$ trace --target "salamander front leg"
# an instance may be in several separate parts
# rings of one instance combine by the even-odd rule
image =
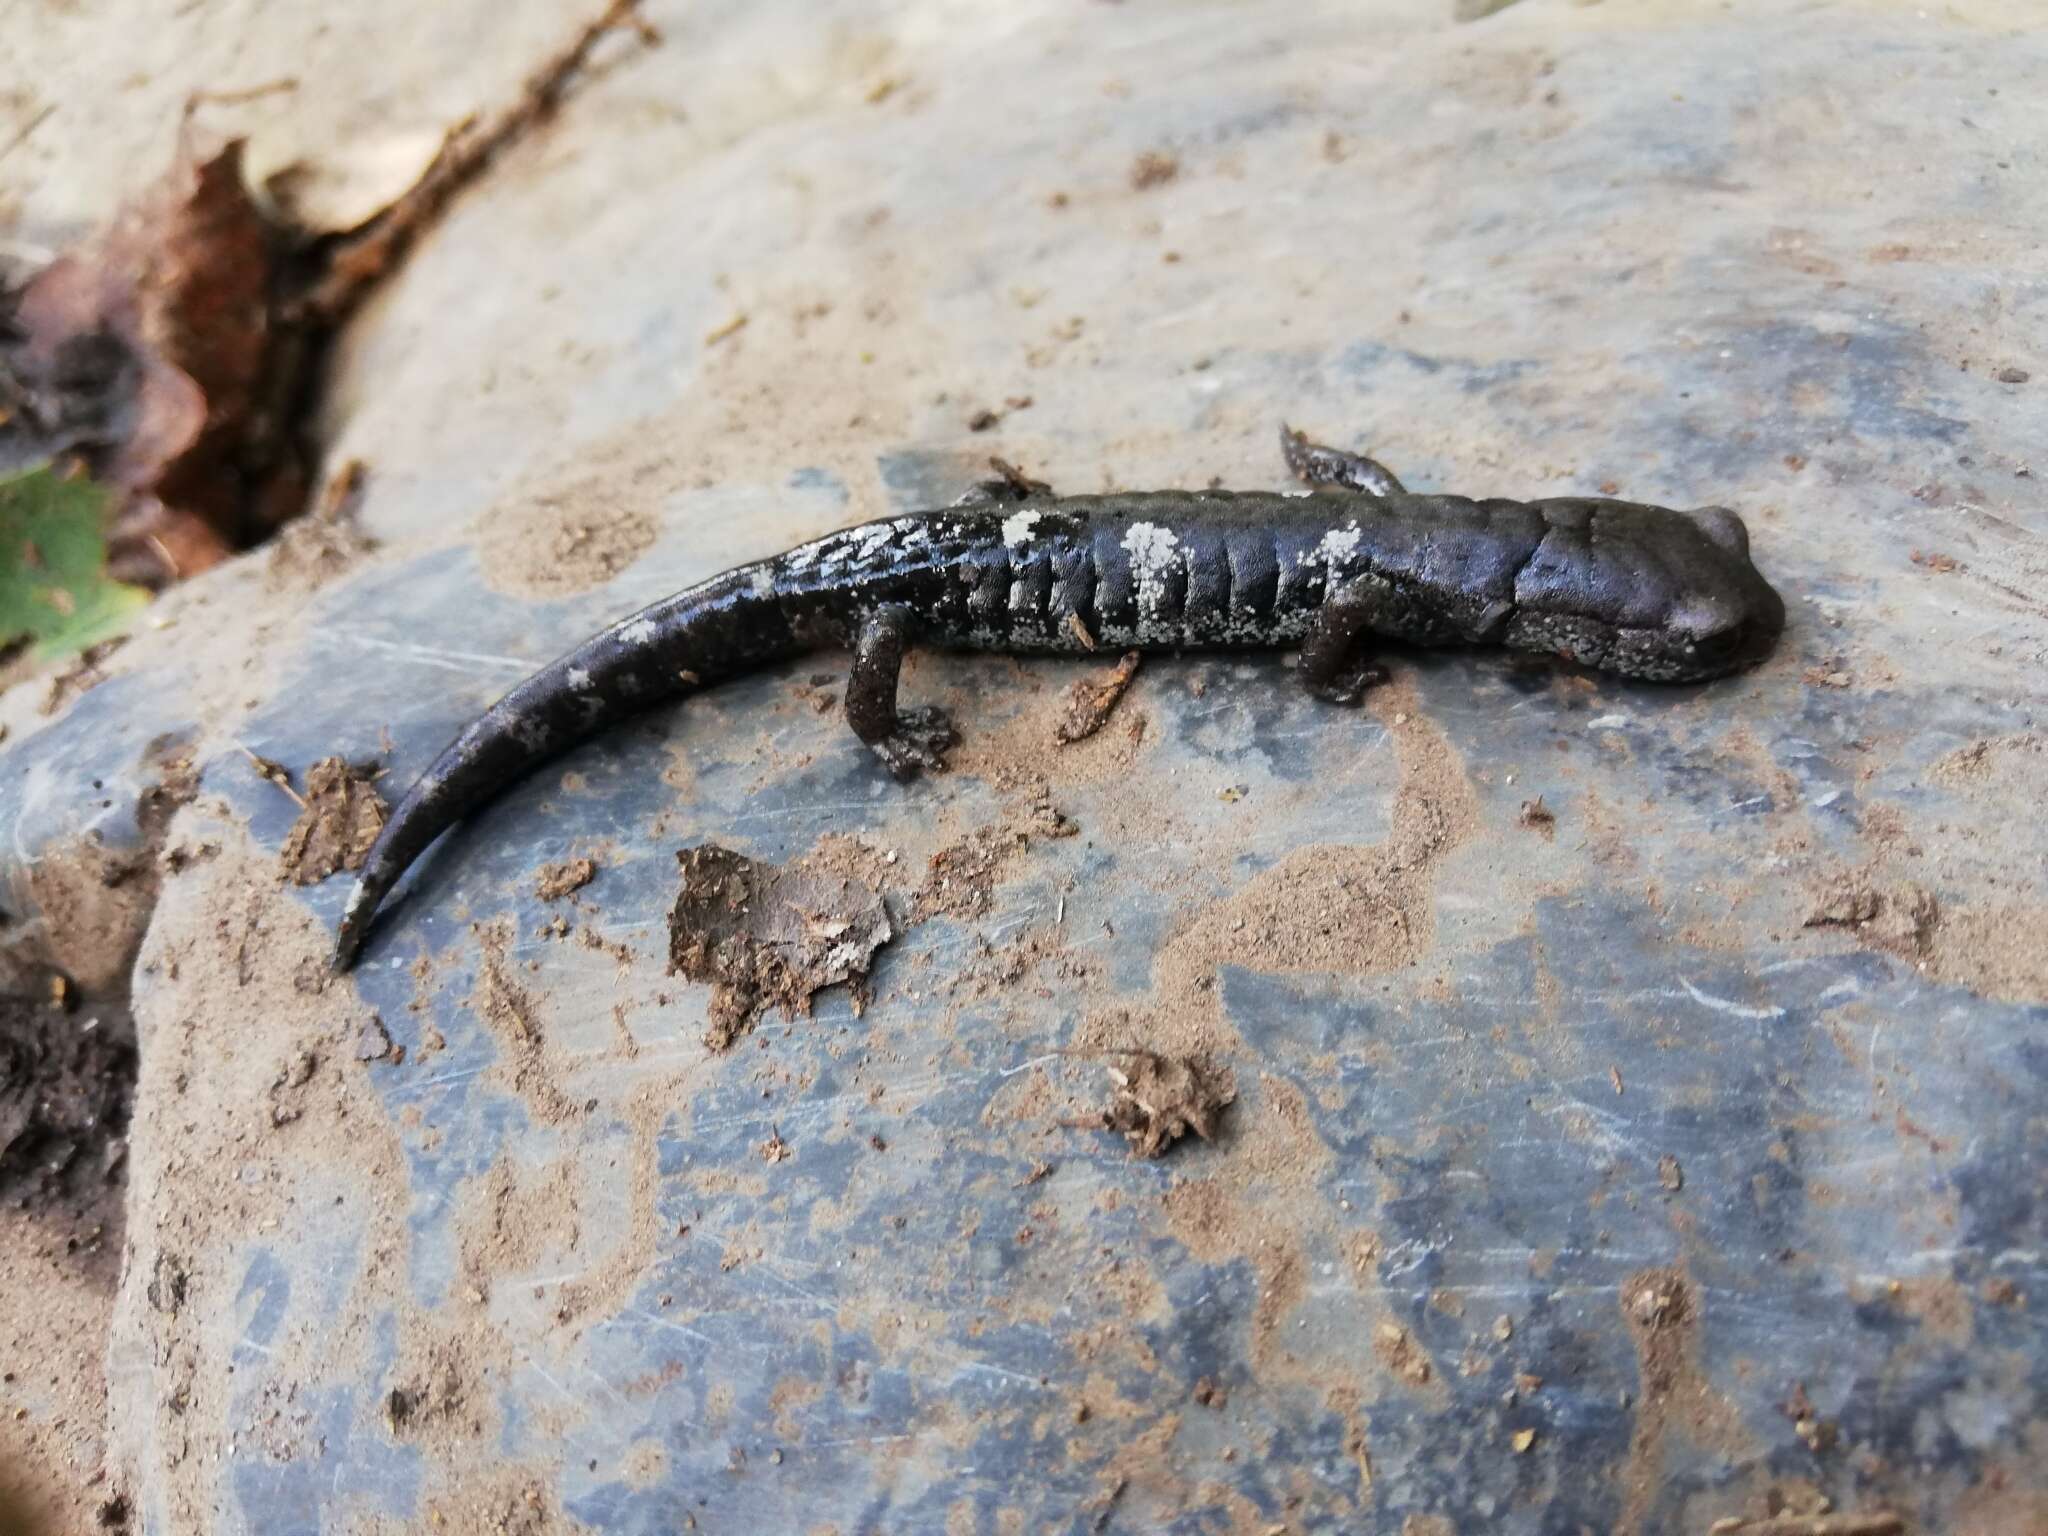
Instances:
[[[1288,427],[1283,423],[1280,430],[1282,452],[1289,471],[1298,479],[1312,486],[1335,486],[1379,497],[1404,494],[1405,488],[1393,473],[1371,458],[1311,442],[1305,435]]]
[[[1387,672],[1366,655],[1366,639],[1373,631],[1373,607],[1369,591],[1356,585],[1332,593],[1324,599],[1310,623],[1301,651],[1299,666],[1304,686],[1316,697],[1332,703],[1355,706],[1368,689],[1387,680]]]
[[[944,752],[959,740],[945,711],[932,707],[898,712],[897,697],[900,669],[912,622],[909,611],[898,606],[876,610],[864,620],[858,633],[846,694],[845,716],[856,735],[901,779],[911,778],[921,769],[942,771]]]

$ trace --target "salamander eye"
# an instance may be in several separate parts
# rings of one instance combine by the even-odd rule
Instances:
[[[1712,543],[1730,553],[1746,559],[1749,555],[1749,543],[1746,527],[1738,515],[1724,507],[1707,507],[1689,510],[1685,514]]]

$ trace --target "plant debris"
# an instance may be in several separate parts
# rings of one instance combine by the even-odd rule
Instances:
[[[584,70],[596,45],[610,32],[631,29],[648,48],[660,44],[660,32],[637,13],[638,0],[610,0],[603,12],[582,26],[568,45],[541,63],[512,103],[486,119],[473,115],[455,125],[417,182],[388,207],[329,252],[324,271],[296,302],[308,316],[330,326],[345,319],[442,213],[455,195],[477,180],[499,155],[553,112],[574,79]]]
[[[373,785],[382,770],[374,765],[352,765],[337,756],[319,760],[306,773],[301,815],[285,839],[279,859],[292,882],[302,885],[317,883],[345,870],[360,870],[389,815],[389,807]]]
[[[1546,838],[1554,837],[1557,817],[1546,804],[1541,795],[1533,799],[1523,801],[1520,808],[1519,817],[1520,824],[1538,832]]]
[[[1115,1085],[1110,1102],[1099,1111],[1099,1128],[1123,1134],[1136,1157],[1156,1159],[1190,1132],[1206,1142],[1215,1138],[1222,1112],[1236,1100],[1236,1086],[1231,1072],[1197,1056],[1169,1056],[1144,1049],[1112,1052],[1136,1062],[1130,1073],[1114,1066],[1107,1068]]]
[[[190,114],[206,97],[193,98],[170,172],[98,238],[58,258],[15,289],[0,283],[0,476],[74,458],[111,494],[104,515],[110,577],[154,587],[190,576],[269,536],[305,508],[315,453],[303,426],[315,408],[327,342],[462,189],[477,179],[503,150],[552,111],[606,33],[631,27],[648,44],[659,39],[629,0],[614,0],[532,76],[514,103],[487,117],[470,116],[454,127],[411,185],[346,232],[294,224],[287,196],[266,207],[249,187],[243,139],[205,147]],[[287,188],[304,167],[282,167],[265,184]]]
[[[1141,653],[1135,650],[1125,653],[1110,671],[1093,680],[1083,679],[1070,686],[1066,711],[1055,730],[1056,739],[1063,745],[1085,740],[1101,729],[1130,685],[1141,663]]]
[[[108,494],[88,480],[44,469],[0,479],[0,649],[31,642],[44,657],[67,654],[97,642],[148,600],[146,590],[112,580],[106,573],[106,549],[102,526]],[[4,396],[0,396],[0,417],[5,415]],[[0,391],[7,377],[0,371]]]
[[[289,771],[282,763],[255,753],[244,746],[243,751],[248,758],[256,775],[278,788],[303,810],[307,802],[292,785]]]
[[[709,844],[678,851],[683,883],[670,917],[670,971],[713,986],[704,1043],[717,1052],[727,1049],[773,1006],[787,1017],[809,1016],[813,994],[825,987],[864,980],[874,954],[895,935],[879,893],[849,877],[809,867],[801,860],[785,867],[752,860],[730,850]]]
[[[747,326],[750,317],[744,312],[739,312],[705,335],[703,343],[707,346],[715,345],[735,335]]]
[[[589,884],[597,872],[598,866],[592,858],[582,857],[544,865],[539,872],[536,880],[535,893],[540,900],[552,902],[560,900]]]
[[[1902,1536],[1906,1528],[1902,1517],[1886,1510],[1866,1513],[1781,1514],[1757,1518],[1727,1517],[1716,1520],[1709,1528],[1709,1536]]]
[[[1034,402],[1030,395],[1007,397],[1001,410],[984,406],[968,417],[967,424],[969,431],[980,432],[989,430],[1000,424],[1008,413],[1029,408]]]

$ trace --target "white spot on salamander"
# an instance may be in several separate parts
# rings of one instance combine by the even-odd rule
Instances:
[[[1028,508],[1014,513],[1003,520],[1002,534],[1006,547],[1014,551],[1031,540],[1040,514],[1037,510]]]
[[[1361,540],[1361,529],[1355,518],[1343,528],[1335,528],[1325,533],[1318,547],[1318,551],[1326,567],[1337,564],[1354,554]]]
[[[764,598],[774,596],[776,584],[775,577],[769,568],[764,565],[755,568],[750,575],[749,582],[751,589],[755,595]]]
[[[591,673],[582,668],[569,668],[566,674],[567,687],[575,691],[587,691],[592,685]]]
[[[620,643],[629,646],[637,646],[649,643],[657,636],[657,626],[652,619],[640,618],[623,625],[616,634]]]
[[[1179,541],[1170,529],[1148,522],[1135,522],[1127,531],[1121,544],[1130,556],[1136,589],[1137,638],[1140,643],[1174,638],[1164,621],[1168,592],[1167,575],[1178,559]]]

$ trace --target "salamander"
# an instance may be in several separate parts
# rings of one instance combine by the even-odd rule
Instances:
[[[1006,465],[950,507],[866,522],[704,580],[619,621],[516,686],[459,734],[410,789],[370,850],[339,925],[335,967],[351,965],[379,903],[431,841],[527,771],[639,710],[820,648],[852,650],[843,711],[855,735],[899,778],[939,769],[958,736],[943,710],[898,707],[899,667],[909,645],[1036,655],[1134,649],[1145,651],[1299,649],[1299,676],[1317,698],[1352,705],[1386,675],[1372,657],[1375,637],[1428,646],[1494,645],[1549,654],[1627,678],[1676,684],[1711,679],[1748,667],[1769,652],[1785,624],[1783,601],[1751,562],[1745,524],[1725,507],[1679,510],[1604,498],[1480,499],[1413,493],[1372,458],[1316,444],[1282,425],[1283,459],[1307,492],[1169,491],[1063,496]]]

